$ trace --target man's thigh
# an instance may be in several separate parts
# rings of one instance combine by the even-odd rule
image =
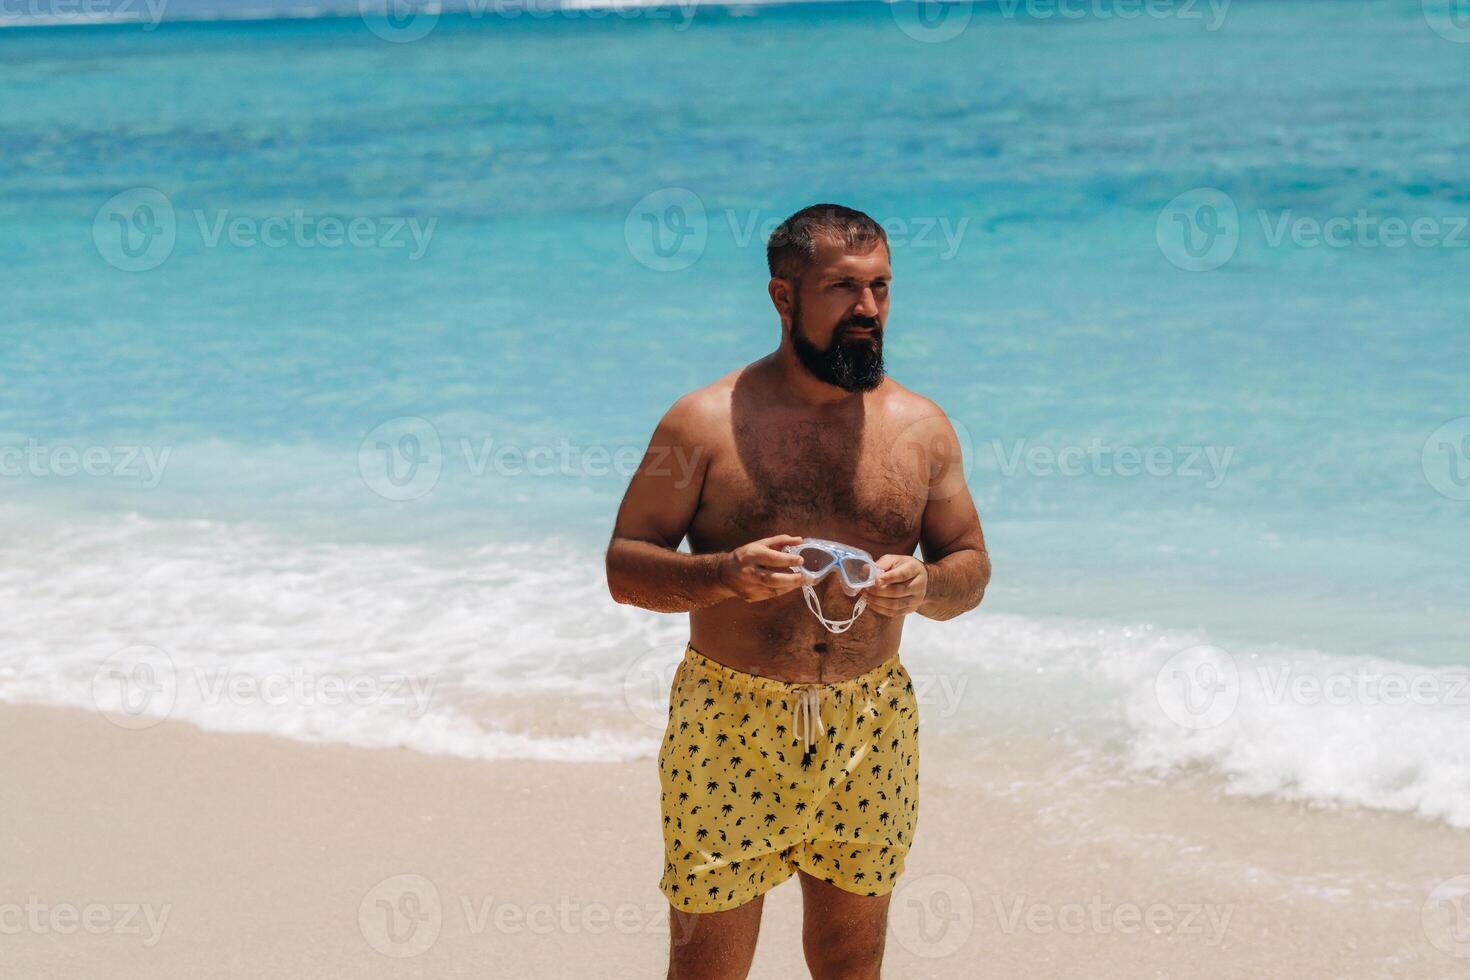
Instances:
[[[671,939],[668,980],[743,980],[749,972],[757,942],[763,906],[763,894],[738,907],[718,912],[702,913],[683,912],[671,906],[669,923]]]

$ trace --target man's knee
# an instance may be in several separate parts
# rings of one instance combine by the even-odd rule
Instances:
[[[744,980],[751,966],[759,927],[761,899],[757,898],[741,908],[721,913],[693,914],[671,909],[669,924],[671,936],[668,980]]]
[[[813,980],[878,980],[885,947],[885,927],[857,929],[844,925],[820,925],[807,929],[804,936],[804,952]]]

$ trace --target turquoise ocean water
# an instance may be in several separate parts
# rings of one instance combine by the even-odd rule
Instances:
[[[1470,396],[1470,47],[1434,5],[1253,0],[1125,17],[1126,6],[918,8],[877,3],[440,14],[282,17],[262,8],[173,6],[161,23],[36,28],[17,17],[0,34],[0,279],[5,295],[0,366],[1,697],[83,703],[97,700],[99,665],[165,656],[170,710],[205,725],[491,756],[606,758],[645,754],[658,737],[657,683],[677,657],[683,620],[612,605],[599,578],[613,511],[654,422],[675,397],[774,347],[778,326],[765,295],[763,235],[795,208],[824,199],[863,208],[890,227],[896,278],[886,346],[892,375],[941,404],[959,429],[997,572],[985,612],[951,623],[910,625],[907,662],[965,690],[931,714],[939,725],[1079,741],[1144,768],[1218,770],[1239,790],[1396,809],[1470,826]],[[199,677],[432,677],[428,707],[380,695],[347,705],[318,694],[279,704],[221,696]],[[504,722],[482,705],[526,690],[638,708],[550,734]],[[1230,710],[1202,718],[1197,694],[1227,696]]]

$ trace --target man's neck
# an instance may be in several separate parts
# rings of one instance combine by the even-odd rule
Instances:
[[[788,336],[775,351],[763,358],[773,383],[784,396],[797,403],[817,408],[835,408],[854,403],[861,403],[865,393],[861,391],[850,391],[824,381],[813,375],[800,360]]]

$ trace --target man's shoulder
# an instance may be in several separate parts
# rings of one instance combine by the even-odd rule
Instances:
[[[928,501],[947,500],[964,489],[964,448],[969,438],[962,425],[958,427],[934,400],[893,383],[893,388],[884,407],[884,415],[894,450],[903,458],[913,459],[929,488]]]
[[[912,424],[923,420],[946,417],[943,409],[935,402],[926,396],[907,388],[892,378],[886,377],[882,387],[882,413],[888,420],[901,424]]]
[[[737,370],[680,396],[667,410],[660,424],[660,428],[668,428],[691,440],[707,439],[727,423],[730,413],[731,396],[735,382],[740,372]]]

